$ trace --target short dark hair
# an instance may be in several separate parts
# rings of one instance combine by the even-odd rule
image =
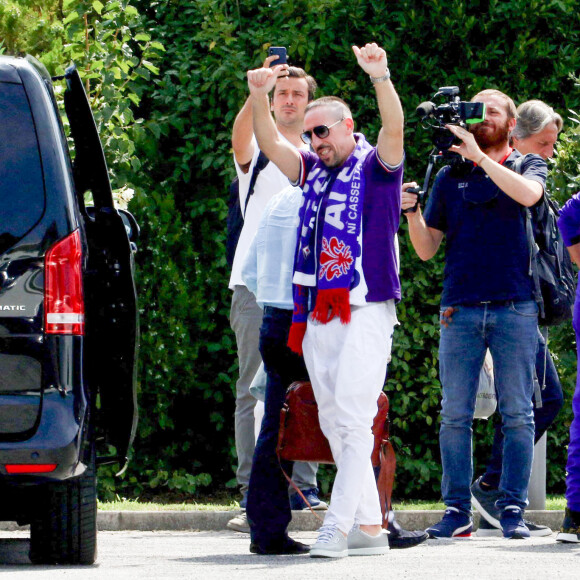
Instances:
[[[521,104],[517,110],[517,123],[515,128],[512,133],[512,137],[520,140],[525,139],[544,130],[550,123],[555,123],[558,133],[562,130],[563,124],[563,119],[554,109],[543,102],[539,100],[531,100]]]
[[[516,106],[513,100],[506,94],[496,89],[485,89],[476,94],[471,100],[473,103],[478,97],[485,96],[496,96],[503,99],[506,104],[506,110],[508,119],[513,119],[517,118]]]
[[[327,107],[332,108],[340,112],[344,118],[352,118],[352,114],[350,109],[346,102],[339,97],[331,96],[326,96],[317,99],[309,103],[305,109],[305,113],[306,113],[315,108],[320,107]]]
[[[308,101],[313,101],[315,93],[318,87],[316,82],[314,78],[306,73],[302,68],[294,66],[290,66],[288,69],[288,77],[299,78],[303,78],[306,80],[308,87]]]

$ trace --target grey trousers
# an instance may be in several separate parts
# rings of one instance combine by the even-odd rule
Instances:
[[[254,296],[245,286],[236,285],[233,292],[230,315],[230,325],[235,334],[239,366],[239,377],[236,383],[236,404],[234,421],[235,425],[235,442],[238,461],[236,476],[240,490],[243,495],[247,493],[255,444],[254,421],[254,408],[257,400],[250,394],[249,387],[261,363],[261,356],[259,350],[259,333],[263,315],[263,311],[257,304]],[[316,475],[318,464],[310,463],[294,462],[293,477],[294,481],[300,489],[308,489],[316,487]]]

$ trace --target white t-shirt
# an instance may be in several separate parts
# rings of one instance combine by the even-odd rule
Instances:
[[[264,210],[267,204],[273,196],[290,184],[289,180],[274,163],[269,162],[259,175],[252,195],[249,200],[244,219],[244,223],[236,249],[228,288],[233,289],[235,285],[244,285],[241,273],[245,257],[254,237]],[[234,156],[234,161],[239,181],[240,205],[243,211],[252,174],[259,155],[259,149],[255,137],[251,137],[254,148],[254,154],[248,172],[244,174]],[[281,138],[287,141],[283,135],[279,134]]]

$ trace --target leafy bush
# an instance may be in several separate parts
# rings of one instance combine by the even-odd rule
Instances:
[[[58,0],[31,0],[24,2],[17,0],[1,0],[0,5],[0,44],[7,54],[16,55],[25,54],[42,55],[42,61],[49,70],[54,70],[55,65],[60,64],[59,58],[62,54],[64,31],[62,9]]]
[[[142,393],[164,393],[178,385],[179,397],[161,410],[172,419],[183,416],[176,405],[205,412],[206,421],[200,424],[198,416],[174,425],[175,449],[163,455],[165,463],[190,469],[192,474],[211,473],[214,486],[227,483],[233,473],[233,387],[236,376],[235,343],[226,318],[229,304],[228,273],[224,258],[225,199],[228,183],[234,175],[229,139],[233,120],[247,95],[245,71],[262,63],[269,45],[287,45],[291,61],[303,67],[318,79],[321,94],[337,94],[351,104],[357,124],[373,141],[380,127],[372,88],[353,58],[351,45],[376,40],[387,49],[392,74],[408,117],[406,132],[407,178],[422,178],[432,136],[420,127],[413,108],[443,85],[459,85],[465,99],[485,87],[501,88],[519,101],[541,97],[561,111],[579,106],[580,98],[568,73],[579,68],[577,3],[568,1],[451,1],[385,3],[381,0],[281,0],[228,3],[218,0],[159,3],[135,2],[166,49],[158,78],[146,88],[140,108],[152,133],[138,142],[144,188],[174,197],[175,220],[189,227],[193,240],[173,239],[173,248],[159,242],[155,230],[145,231],[145,245],[182,266],[197,322],[187,324],[192,342],[183,344],[187,366],[168,366],[167,374],[142,374]],[[387,388],[392,400],[394,440],[400,445],[397,495],[433,497],[439,494],[438,418],[440,394],[437,366],[439,284],[442,278],[442,257],[423,264],[413,253],[403,223],[400,234],[404,299],[397,309],[401,323],[396,332]],[[146,284],[157,288],[158,309],[172,313],[172,299],[161,272],[152,272]],[[475,427],[477,465],[486,459],[491,439],[491,423],[479,422]],[[564,426],[551,430],[551,446],[562,449],[567,437]],[[162,328],[163,319],[144,311],[144,328]],[[158,359],[148,345],[143,351],[145,368]],[[169,348],[166,335],[158,331],[158,346]],[[138,212],[144,224],[149,219],[152,206]],[[574,365],[564,352],[558,355],[559,364]],[[140,441],[136,457],[154,442]],[[140,263],[144,265],[150,254],[141,254]],[[182,449],[182,440],[192,444]]]
[[[61,24],[58,0],[5,1],[0,10],[0,36],[9,50],[35,52],[34,43],[42,40],[45,63],[53,73],[69,58],[76,60],[85,76],[107,153],[114,187],[129,186],[137,191],[131,207],[143,229],[138,256],[142,335],[140,370],[141,417],[133,461],[123,480],[113,480],[111,470],[101,469],[101,494],[131,496],[168,490],[197,494],[203,486],[232,484],[235,461],[233,442],[234,385],[236,377],[235,342],[227,320],[230,296],[224,246],[227,185],[234,175],[230,143],[232,123],[247,94],[245,71],[262,63],[269,45],[287,45],[290,59],[318,78],[321,94],[337,94],[351,104],[358,128],[374,141],[380,127],[372,86],[353,58],[351,45],[375,40],[387,49],[392,76],[408,116],[406,129],[407,179],[422,180],[432,136],[420,127],[413,109],[444,85],[458,85],[465,99],[484,88],[500,88],[520,101],[540,97],[562,113],[579,108],[580,95],[569,72],[580,70],[579,16],[576,0],[449,0],[385,2],[381,0],[286,0],[227,2],[222,0],[118,1],[63,0],[64,32],[51,37],[45,31]],[[438,417],[440,394],[437,366],[438,304],[442,274],[442,256],[424,264],[414,255],[404,222],[400,231],[403,293],[387,386],[392,405],[393,433],[399,449],[396,495],[403,497],[436,497],[439,493]],[[553,173],[553,190],[565,197],[578,188],[578,139],[570,121]],[[566,410],[549,434],[549,488],[561,491],[570,412]],[[568,398],[573,388],[576,361],[568,325],[552,333],[551,343]],[[490,449],[491,422],[476,422],[476,465],[480,466]],[[8,39],[6,23],[15,6],[23,13],[13,40]],[[328,486],[331,470],[326,469],[323,479]]]

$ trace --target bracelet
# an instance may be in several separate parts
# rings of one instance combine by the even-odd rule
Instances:
[[[477,163],[477,165],[481,167],[481,165],[483,161],[487,156],[484,154]]]
[[[391,76],[388,67],[387,68],[384,76],[378,77],[374,77],[370,75],[369,76],[370,79],[373,84],[376,84],[387,81],[390,77]]]

